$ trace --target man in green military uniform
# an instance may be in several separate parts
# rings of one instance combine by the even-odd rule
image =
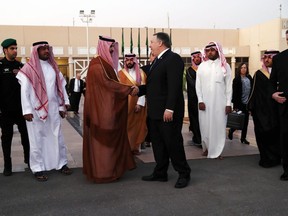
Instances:
[[[12,175],[11,147],[13,135],[13,127],[16,123],[19,131],[21,135],[21,142],[23,146],[24,154],[24,162],[29,164],[29,142],[25,119],[22,114],[21,100],[20,89],[20,85],[16,77],[18,71],[23,65],[22,63],[16,60],[17,52],[17,43],[15,39],[10,38],[5,40],[1,43],[5,57],[0,60],[0,102],[1,128],[2,134],[1,138],[4,161],[4,169],[3,173],[6,177]]]

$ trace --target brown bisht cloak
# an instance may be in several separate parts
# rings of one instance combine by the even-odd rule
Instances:
[[[125,171],[135,168],[135,162],[130,149],[127,131],[127,121],[128,95],[131,90],[130,86],[119,83],[113,68],[101,57],[97,56],[91,60],[88,71],[86,81],[86,88],[83,119],[83,172],[89,180],[100,183],[110,182],[116,180],[123,175]]]
[[[137,113],[134,112],[138,100],[138,96],[130,96],[129,94],[128,101],[128,123],[127,125],[128,135],[130,146],[132,151],[138,151],[141,144],[141,143],[145,141],[145,138],[147,134],[146,118],[147,116],[147,107],[146,103],[145,106],[141,108],[141,110]],[[120,82],[124,84],[131,85],[137,85],[136,81],[134,80],[133,79],[125,69],[124,69],[120,71],[119,70],[118,74]],[[146,77],[145,73],[141,70],[140,69],[141,73],[142,81],[142,85],[146,84]]]

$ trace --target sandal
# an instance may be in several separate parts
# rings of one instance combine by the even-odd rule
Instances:
[[[204,150],[206,151],[202,152],[202,156],[208,156],[208,150]]]
[[[66,165],[64,165],[60,170],[61,173],[67,175],[71,175],[72,174],[72,170]]]
[[[216,158],[216,159],[223,160],[224,159],[221,155]]]
[[[45,174],[41,171],[39,172],[35,172],[34,175],[37,180],[41,182],[47,181],[48,180],[48,176],[47,175],[43,175]]]

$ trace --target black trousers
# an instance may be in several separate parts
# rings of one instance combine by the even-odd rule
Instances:
[[[145,138],[145,142],[149,142],[150,144],[151,140],[150,130],[152,130],[150,128],[149,119],[147,116],[146,120],[147,130],[147,134]]]
[[[241,132],[241,140],[242,140],[246,139],[248,127],[249,119],[249,112],[246,108],[246,104],[242,104],[242,106],[238,109],[241,110],[245,115],[243,128]],[[235,130],[236,129],[231,128],[232,134]]]
[[[156,162],[156,166],[154,170],[154,175],[162,176],[167,175],[167,171],[169,166],[170,159],[174,169],[178,172],[180,177],[186,177],[190,175],[191,170],[186,160],[186,158],[183,144],[182,129],[183,119],[174,118],[172,122],[163,122],[163,120],[159,120],[149,119],[150,130],[151,136],[152,145],[154,156]]]
[[[193,142],[197,144],[201,144],[202,140],[201,135],[199,123],[198,105],[198,101],[197,100],[195,104],[195,101],[191,102],[188,101],[188,111],[190,126],[189,125],[189,130],[192,131],[193,135],[193,139],[192,137]]]
[[[282,113],[280,116],[279,121],[280,119],[280,141],[282,157],[283,167],[284,171],[288,173],[288,109],[284,110],[286,111],[280,110]],[[287,104],[285,104],[286,106],[287,108]]]
[[[72,92],[69,98],[71,107],[70,110],[76,112],[80,111],[79,110],[79,106],[81,97],[81,93],[79,92]]]
[[[24,153],[24,160],[27,164],[29,161],[29,141],[27,129],[25,120],[22,114],[23,113],[11,112],[7,112],[9,113],[3,112],[1,118],[1,127],[2,135],[1,137],[3,154],[4,158],[4,167],[7,169],[12,169],[11,154],[11,149],[13,134],[14,133],[13,128],[14,124],[16,124],[20,133],[21,137],[21,143],[23,147]]]
[[[260,160],[259,164],[265,166],[269,166],[275,164],[279,164],[281,161],[280,143],[279,140],[279,129],[280,128],[276,127],[268,131],[265,131],[259,130],[259,126],[258,126],[257,122],[254,121],[255,128],[254,128],[256,140],[260,155]]]

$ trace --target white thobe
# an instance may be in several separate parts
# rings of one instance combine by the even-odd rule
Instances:
[[[146,100],[145,95],[144,95],[142,96],[141,96],[138,98],[137,105],[143,106],[144,108]],[[134,68],[130,69],[128,69],[128,72],[130,76],[131,76],[134,81],[136,81],[136,72]]]
[[[35,99],[35,93],[30,82],[24,74],[18,73],[17,77],[21,86],[21,98],[23,114],[33,114],[33,120],[30,122],[26,121],[30,144],[30,167],[33,173],[41,171],[46,171],[54,169],[58,170],[62,168],[63,165],[67,164],[67,148],[64,142],[64,138],[61,129],[61,118],[58,111],[65,111],[65,107],[59,105],[60,98],[57,93],[56,74],[51,65],[46,61],[40,61],[45,80],[48,100],[48,116],[46,121],[41,120],[36,113],[33,106]],[[62,85],[62,89],[64,96],[65,104],[69,104],[68,96],[65,89],[66,81],[63,79]],[[62,77],[61,72],[60,75]]]
[[[215,61],[209,60],[200,64],[197,71],[196,87],[196,91],[198,99],[198,103],[202,102],[206,105],[206,110],[204,111],[199,110],[199,122],[202,140],[202,146],[204,151],[208,150],[207,158],[216,158],[221,155],[225,145],[226,133],[226,128],[227,116],[225,110],[226,106],[231,106],[232,88],[231,68],[227,63],[227,71],[225,76],[221,68],[220,61],[218,57]]]

